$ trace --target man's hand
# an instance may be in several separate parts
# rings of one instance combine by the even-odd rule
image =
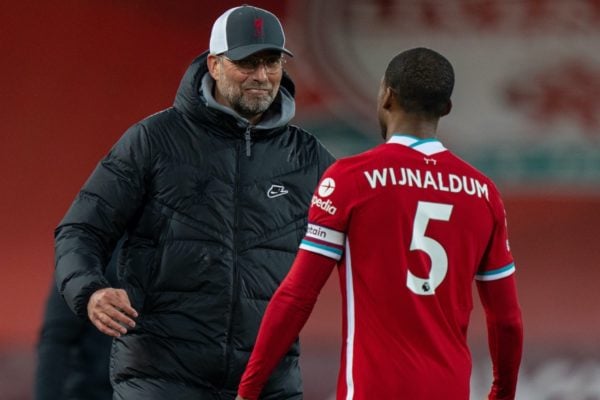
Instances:
[[[239,395],[237,395],[235,400],[248,400],[244,398]]]
[[[136,325],[132,318],[136,318],[138,314],[136,310],[132,308],[127,293],[123,289],[105,288],[93,293],[89,300],[87,307],[88,317],[97,329],[103,333],[110,336],[117,337],[127,333],[127,326],[132,328]]]

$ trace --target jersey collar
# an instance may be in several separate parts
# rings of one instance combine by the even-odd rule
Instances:
[[[409,135],[399,134],[393,134],[391,138],[386,142],[389,144],[398,144],[403,145],[409,147],[426,155],[431,155],[439,153],[447,150],[438,139],[433,138],[423,139],[419,139],[415,137]]]

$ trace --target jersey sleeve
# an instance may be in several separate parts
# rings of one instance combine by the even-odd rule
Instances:
[[[491,281],[500,279],[509,276],[515,272],[515,266],[513,257],[511,253],[508,237],[507,222],[506,214],[503,203],[498,192],[494,187],[490,203],[494,221],[494,227],[487,250],[482,261],[475,277],[479,281]]]
[[[337,261],[342,258],[344,249],[346,230],[351,213],[352,204],[354,200],[355,186],[351,176],[342,163],[338,161],[325,172],[312,197],[309,210],[307,232],[300,245],[301,249],[328,257]]]
[[[488,335],[488,343],[493,369],[493,383],[488,398],[491,400],[514,399],[515,395],[523,343],[523,330],[520,306],[519,306],[514,273],[515,267],[508,240],[506,213],[502,202],[496,188],[492,185],[494,189],[491,193],[491,203],[494,220],[494,229],[486,253],[476,276],[479,295],[485,311]]]
[[[481,281],[477,282],[477,286],[482,304],[485,311],[488,336],[488,345],[493,369],[493,381],[488,399],[493,400],[514,399],[515,397],[519,369],[521,361],[523,345],[523,326],[521,312],[518,300],[515,278],[513,274],[503,279],[485,282]]]
[[[296,338],[309,317],[316,302],[319,293],[325,284],[335,265],[334,260],[313,253],[300,250],[290,271],[278,289],[269,303],[260,327],[255,345],[239,386],[238,393],[243,399],[254,400],[258,399],[261,392],[271,373]]]

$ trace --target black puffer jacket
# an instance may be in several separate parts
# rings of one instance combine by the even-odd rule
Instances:
[[[183,78],[173,107],[149,117],[129,129],[99,164],[74,201],[55,233],[57,283],[68,304],[77,314],[85,316],[87,302],[92,292],[108,285],[101,271],[117,240],[126,232],[128,238],[123,247],[119,262],[119,278],[139,314],[136,329],[114,341],[111,358],[111,375],[116,399],[176,399],[233,398],[256,336],[260,321],[268,301],[290,267],[305,229],[307,212],[312,192],[325,169],[333,162],[333,158],[314,137],[297,127],[288,124],[294,113],[293,82],[284,74],[279,96],[256,127],[215,102],[211,94],[213,80],[207,75],[206,52],[193,62]],[[263,399],[291,399],[302,398],[297,343],[280,364],[263,391]]]

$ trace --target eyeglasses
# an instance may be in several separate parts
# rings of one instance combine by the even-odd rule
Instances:
[[[261,65],[265,67],[265,71],[269,74],[273,74],[278,73],[281,69],[286,60],[280,55],[270,55],[272,56],[260,57],[249,57],[239,60],[234,61],[230,59],[225,56],[220,56],[225,59],[231,63],[241,72],[245,74],[250,74],[256,71]]]

